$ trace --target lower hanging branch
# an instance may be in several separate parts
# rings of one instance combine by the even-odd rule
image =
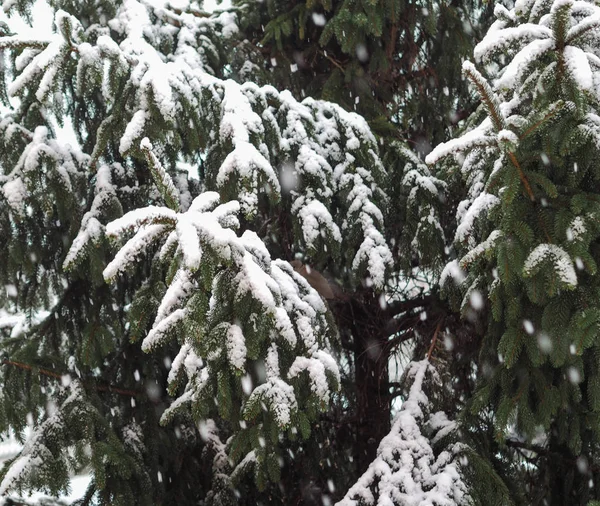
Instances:
[[[84,388],[102,392],[108,392],[131,397],[137,397],[145,394],[145,392],[141,390],[137,390],[125,389],[111,385],[99,385],[88,382],[82,382]],[[60,374],[60,373],[21,362],[5,359],[2,360],[2,365],[6,365],[33,372],[37,371],[41,375],[55,379],[61,380],[66,375]]]

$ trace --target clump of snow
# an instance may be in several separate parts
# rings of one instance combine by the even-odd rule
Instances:
[[[250,396],[248,403],[263,402],[268,405],[274,414],[278,426],[283,429],[289,427],[292,413],[296,411],[298,407],[293,387],[280,378],[272,377],[267,382],[256,387]]]
[[[24,183],[21,177],[15,177],[14,179],[4,183],[2,187],[2,191],[10,207],[19,214],[22,214],[24,210],[24,203],[28,193]]]
[[[487,252],[495,247],[498,242],[504,235],[502,231],[498,230],[493,230],[495,231],[491,232],[487,239],[479,244],[473,248],[460,260],[460,265],[462,269],[467,268],[476,260],[482,256]]]
[[[529,276],[535,275],[539,270],[544,262],[550,261],[556,274],[562,283],[568,287],[575,287],[577,284],[577,277],[574,265],[572,260],[568,253],[560,247],[554,244],[540,244],[530,253],[524,265],[523,270],[524,275]]]
[[[472,236],[473,227],[478,217],[485,212],[487,212],[500,204],[500,199],[494,195],[487,193],[482,193],[475,199],[464,215],[456,230],[455,241],[461,243],[466,242],[471,246],[475,245],[475,240]]]
[[[496,142],[496,138],[490,130],[491,123],[488,119],[479,126],[479,127],[469,131],[459,138],[453,139],[437,146],[426,156],[425,161],[429,166],[437,163],[444,158],[450,155],[455,155],[476,147],[482,147],[492,145]]]
[[[243,370],[245,365],[247,351],[244,337],[241,328],[237,325],[234,324],[229,326],[227,333],[227,353],[230,364],[236,369]]]
[[[593,93],[595,90],[593,74],[586,53],[581,49],[577,47],[568,45],[564,50],[564,59],[567,70],[575,82],[576,86],[583,91]]]
[[[460,267],[458,260],[455,259],[447,263],[440,275],[440,279],[439,282],[442,287],[446,285],[451,278],[458,286],[464,281],[466,276],[464,271]]]
[[[568,230],[570,236],[569,240],[577,241],[581,239],[586,233],[587,229],[584,218],[580,216],[576,216],[571,223]]]
[[[67,270],[76,263],[82,253],[90,244],[94,244],[102,239],[104,232],[104,227],[101,222],[102,216],[105,209],[117,200],[116,190],[112,183],[111,171],[109,166],[103,165],[98,170],[96,177],[95,196],[91,208],[83,217],[78,234],[72,243],[63,263],[63,267]]]
[[[325,373],[326,369],[322,361],[315,358],[301,357],[297,357],[289,370],[288,375],[291,378],[295,377],[304,371],[308,373],[310,380],[311,388],[321,402],[325,404],[329,404],[329,395],[330,389],[329,382]]]

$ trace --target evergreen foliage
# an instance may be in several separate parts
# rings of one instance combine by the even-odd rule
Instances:
[[[365,278],[381,290],[393,259],[382,232],[385,195],[378,184],[385,177],[375,138],[363,119],[333,104],[307,99],[299,104],[288,92],[220,79],[226,72],[221,50],[237,30],[234,13],[200,16],[193,6],[183,11],[132,0],[104,5],[56,2],[55,32],[49,41],[32,41],[13,35],[2,38],[5,107],[13,108],[2,119],[3,154],[1,208],[6,262],[2,267],[2,282],[10,288],[3,302],[10,311],[27,311],[28,318],[3,336],[1,431],[33,429],[21,454],[1,470],[0,493],[40,487],[54,494],[68,486],[69,473],[85,469],[92,477],[86,500],[104,504],[186,503],[204,499],[217,505],[235,501],[234,486],[242,487],[250,471],[259,490],[280,479],[282,459],[309,436],[319,414],[330,407],[341,381],[335,354],[336,333],[320,295],[288,262],[297,256],[310,263],[333,257],[352,284]],[[77,145],[59,144],[55,130],[68,117],[73,123]],[[196,164],[201,181],[189,180],[179,167]],[[191,488],[188,473],[212,477],[198,488]],[[19,1],[10,5],[23,13],[31,6]],[[171,429],[159,429],[159,419]]]
[[[428,504],[593,504],[597,498],[600,395],[597,275],[600,203],[598,196],[600,8],[592,1],[552,0],[482,1],[235,1],[231,7],[206,13],[199,2],[184,0],[51,0],[55,30],[47,39],[25,38],[0,25],[0,284],[0,435],[13,432],[25,446],[0,472],[0,504],[8,504],[35,488],[56,496],[67,489],[72,473],[89,473],[91,484],[79,504],[328,504],[353,505]],[[33,0],[6,0],[4,11],[30,18]],[[66,143],[59,131],[73,127],[75,142]],[[484,38],[482,34],[493,9],[496,20]],[[460,63],[473,50],[475,63]]]
[[[597,211],[598,194],[597,135],[599,69],[598,46],[600,12],[594,3],[558,0],[551,2],[516,2],[513,10],[496,5],[497,20],[473,52],[481,67],[488,70],[490,81],[470,62],[464,62],[463,71],[481,98],[482,106],[473,119],[473,126],[463,136],[439,146],[426,158],[432,165],[453,154],[465,183],[467,196],[458,209],[454,243],[456,259],[448,263],[442,276],[442,288],[455,308],[469,318],[481,318],[489,327],[481,347],[479,387],[468,404],[473,415],[489,410],[493,415],[495,438],[501,445],[531,448],[534,458],[525,455],[524,469],[547,482],[547,490],[535,485],[523,489],[532,504],[584,503],[597,497],[598,421],[597,389],[598,321],[597,243],[599,235]]]
[[[259,47],[248,44],[238,47],[240,59],[233,61],[233,69],[245,80],[251,68],[253,77],[277,82],[293,91],[296,96],[308,95],[333,101],[359,113],[368,120],[373,131],[384,136],[410,142],[411,148],[423,153],[431,149],[431,145],[447,139],[449,127],[464,118],[474,106],[460,72],[460,61],[473,50],[474,41],[481,38],[492,11],[492,2],[479,1],[379,0],[375,1],[337,0],[284,2],[273,0],[258,3],[245,0],[236,0],[234,4],[240,7],[240,24],[249,41],[260,41]]]
[[[407,380],[411,382],[409,392],[397,416],[391,432],[382,440],[378,450],[378,456],[363,476],[352,486],[339,506],[402,504],[467,504],[472,501],[460,470],[459,457],[464,451],[460,443],[450,442],[457,428],[456,424],[449,421],[443,411],[432,412],[432,394],[426,395],[427,385],[432,393],[441,388],[441,378],[427,359],[417,362],[412,362],[406,369]],[[434,451],[435,446],[448,449]]]

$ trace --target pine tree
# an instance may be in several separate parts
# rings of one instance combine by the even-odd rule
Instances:
[[[340,385],[340,372],[334,355],[337,336],[321,295],[288,262],[299,256],[308,265],[331,256],[355,283],[365,278],[381,290],[393,259],[382,232],[385,195],[379,185],[384,175],[376,141],[363,119],[330,103],[308,99],[299,104],[288,92],[220,79],[226,72],[221,43],[236,32],[230,12],[204,18],[192,5],[184,11],[132,1],[85,4],[56,1],[55,33],[49,41],[28,40],[12,34],[2,38],[5,106],[13,108],[2,119],[2,257],[2,281],[11,288],[2,304],[29,316],[2,341],[1,429],[22,433],[28,423],[33,429],[20,455],[2,469],[0,494],[33,487],[55,494],[67,486],[70,472],[85,469],[93,476],[85,501],[103,504],[191,503],[203,498],[213,505],[235,502],[234,488],[250,483],[259,489],[279,480],[283,459],[308,438],[320,412],[327,410]],[[55,129],[68,118],[72,119],[78,146],[56,141]],[[181,164],[198,166],[199,183],[187,178]],[[29,2],[14,2],[11,7],[27,13]],[[196,487],[198,475],[211,476]]]
[[[462,136],[437,147],[426,159],[441,171],[460,171],[467,195],[458,208],[454,249],[455,259],[447,264],[440,281],[447,298],[465,317],[488,326],[480,350],[478,387],[463,417],[473,435],[489,426],[488,457],[499,471],[519,480],[516,485],[525,504],[585,504],[598,497],[598,461],[599,457],[598,376],[598,221],[598,111],[600,11],[595,2],[551,1],[517,1],[511,11],[498,4],[495,9],[496,21],[473,52],[478,65],[465,61],[462,70],[481,99],[481,107],[470,119],[470,129]],[[511,463],[513,471],[502,470],[502,461]]]
[[[12,429],[25,439],[27,426],[34,427],[21,454],[0,472],[0,494],[38,488],[54,494],[66,488],[70,473],[84,469],[93,478],[83,504],[229,504],[242,501],[266,504],[326,503],[344,496],[353,501],[367,489],[376,494],[375,471],[387,465],[390,479],[407,446],[419,444],[425,457],[404,494],[414,485],[428,498],[440,492],[450,504],[482,503],[481,484],[498,477],[480,455],[475,435],[454,429],[474,381],[479,319],[464,323],[439,298],[437,284],[456,221],[459,176],[440,177],[398,139],[403,138],[422,153],[478,102],[466,94],[457,63],[470,48],[490,10],[477,3],[431,2],[240,3],[226,12],[204,13],[197,2],[160,3],[137,0],[54,1],[56,30],[51,40],[28,40],[6,31],[1,38],[3,104],[11,109],[0,121],[0,215],[2,279],[9,288],[2,305],[25,318],[2,339],[0,433]],[[400,347],[416,359],[400,382],[390,380],[389,362]],[[78,145],[59,142],[57,128],[72,123]],[[5,7],[27,17],[32,1],[15,0]],[[405,398],[397,423],[390,425],[391,399]],[[497,481],[496,504],[507,499],[506,485]],[[352,483],[365,468],[367,472],[354,488]],[[196,168],[198,180],[187,177]]]

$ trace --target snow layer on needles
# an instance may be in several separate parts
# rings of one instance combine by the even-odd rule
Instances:
[[[577,284],[577,277],[573,262],[570,256],[565,250],[558,246],[553,244],[540,244],[530,253],[524,265],[523,270],[525,275],[530,276],[536,273],[540,268],[542,263],[546,261],[550,261],[559,280],[569,287],[575,287]]]
[[[213,77],[207,55],[215,50],[206,34],[212,30],[231,29],[232,12],[211,18],[199,18],[183,13],[169,12],[169,29],[174,35],[173,54],[164,55],[158,49],[165,26],[154,21],[166,17],[162,7],[136,0],[125,0],[108,24],[119,37],[120,44],[102,34],[95,44],[79,41],[78,34],[83,28],[77,20],[63,13],[57,14],[58,32],[25,67],[10,91],[19,96],[25,88],[38,85],[37,92],[42,103],[51,107],[54,94],[49,93],[61,78],[61,66],[70,59],[76,58],[80,79],[102,72],[102,92],[107,100],[116,101],[109,74],[125,76],[132,98],[123,104],[126,126],[120,133],[119,151],[124,155],[139,148],[141,140],[148,136],[156,124],[185,133],[200,115],[205,119],[207,131],[203,133],[219,154],[211,159],[214,180],[218,189],[236,194],[236,199],[247,217],[256,215],[261,192],[278,201],[281,194],[279,164],[289,162],[295,168],[300,186],[292,191],[294,219],[299,221],[306,249],[325,247],[326,241],[339,243],[347,237],[356,243],[350,246],[357,251],[352,268],[364,270],[378,288],[383,286],[386,272],[392,264],[392,255],[381,233],[383,216],[377,204],[386,200],[377,184],[377,177],[385,172],[377,152],[377,142],[364,119],[333,104],[310,99],[298,103],[288,91],[279,92],[270,86],[260,87],[252,83],[241,84]],[[101,227],[90,217],[65,265],[69,265]],[[22,190],[16,173],[5,191],[15,207],[20,205]],[[60,163],[57,169],[67,188],[70,183],[68,167]],[[50,155],[37,141],[38,152],[30,152],[32,164],[37,166],[39,154]],[[267,143],[267,133],[275,133],[279,138]],[[197,255],[187,259],[193,266],[200,260]]]
[[[409,367],[408,377],[413,379],[413,383],[389,434],[382,440],[377,451],[377,457],[358,481],[336,506],[389,506],[400,504],[407,506],[420,506],[430,504],[441,506],[456,506],[468,503],[467,487],[462,477],[456,458],[461,446],[454,445],[436,455],[432,447],[433,443],[423,432],[422,428],[426,423],[439,435],[438,439],[452,431],[455,427],[442,412],[429,415],[429,400],[423,389],[427,374],[435,374],[427,359],[419,362],[413,362]]]

